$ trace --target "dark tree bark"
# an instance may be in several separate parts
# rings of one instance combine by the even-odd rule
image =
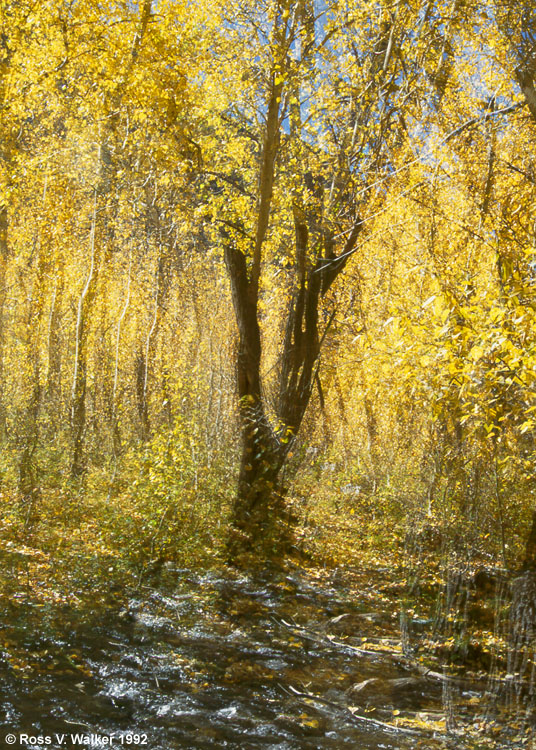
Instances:
[[[526,571],[530,570],[536,573],[536,510],[534,510],[532,515],[531,526],[525,545],[524,557],[520,571]]]
[[[262,350],[256,295],[252,288],[256,282],[249,277],[245,256],[233,246],[225,247],[225,260],[231,283],[232,296],[239,335],[236,367],[242,435],[242,449],[237,494],[232,517],[234,534],[229,546],[233,556],[244,550],[277,550],[286,540],[288,529],[288,516],[285,511],[284,492],[278,481],[290,448],[296,437],[311,398],[323,336],[319,329],[319,313],[325,295],[343,269],[355,246],[361,227],[361,221],[356,221],[340,255],[328,261],[321,257],[307,268],[308,236],[307,226],[295,216],[295,249],[298,280],[288,311],[282,351],[275,424],[279,426],[275,430],[267,419],[260,374]]]

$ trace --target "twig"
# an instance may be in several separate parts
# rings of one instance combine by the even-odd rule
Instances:
[[[447,682],[454,685],[465,686],[469,684],[477,684],[466,678],[458,677],[441,673],[433,670],[410,659],[404,658],[403,660],[406,665],[413,668],[421,675],[425,678],[429,678],[443,682]]]
[[[341,648],[345,648],[362,655],[379,656],[384,654],[389,655],[398,656],[399,654],[395,652],[370,650],[364,649],[348,644],[340,642],[329,636],[320,636],[313,631],[305,627],[290,623],[282,619],[281,618],[280,623],[289,628],[294,630],[299,633],[302,638],[318,643],[324,643],[325,645],[332,644]]]
[[[436,680],[454,685],[464,686],[476,684],[476,682],[466,678],[449,675],[438,672],[409,658],[404,656],[402,653],[388,650],[371,650],[364,649],[345,643],[338,641],[331,637],[327,636],[319,636],[309,629],[293,624],[281,619],[279,622],[285,626],[298,632],[303,639],[312,641],[318,643],[331,644],[340,648],[344,648],[360,655],[373,656],[378,657],[385,656],[393,658],[400,662],[408,670],[412,669],[425,678]]]
[[[289,691],[294,695],[298,697],[304,698],[333,707],[341,711],[348,713],[351,718],[358,722],[365,722],[382,728],[392,732],[408,734],[418,737],[421,733],[408,728],[400,727],[365,716],[356,713],[344,705],[321,697],[314,694],[300,691],[289,685],[288,691],[281,684],[280,686],[287,694]]]

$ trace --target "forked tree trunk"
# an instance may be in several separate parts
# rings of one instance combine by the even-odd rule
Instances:
[[[242,433],[242,450],[237,492],[232,515],[233,534],[229,546],[232,558],[245,551],[279,551],[290,535],[283,490],[279,478],[290,448],[299,430],[311,397],[321,345],[327,328],[319,335],[319,313],[325,295],[342,269],[355,246],[362,222],[356,221],[340,255],[328,261],[322,256],[306,269],[308,234],[306,225],[295,216],[295,249],[301,270],[288,311],[279,378],[279,397],[276,406],[276,429],[267,420],[260,375],[262,350],[256,297],[252,292],[252,282],[248,275],[245,255],[231,245],[225,248],[225,259],[231,283],[232,296],[239,334],[236,368]]]

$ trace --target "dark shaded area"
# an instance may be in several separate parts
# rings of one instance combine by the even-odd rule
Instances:
[[[411,675],[388,655],[361,655],[352,650],[372,624],[376,632],[391,627],[393,618],[385,611],[376,622],[339,582],[326,580],[320,585],[297,574],[222,577],[167,570],[167,587],[130,601],[129,607],[114,614],[95,613],[89,620],[73,619],[62,639],[4,629],[12,643],[26,646],[33,667],[19,672],[3,658],[0,694],[3,718],[0,724],[0,735],[25,731],[36,734],[75,733],[115,734],[146,733],[151,750],[170,748],[277,748],[281,750],[352,747],[366,748],[414,748],[416,739],[352,717],[346,706],[356,707],[377,720],[392,721],[395,707],[441,712],[441,685]],[[350,649],[329,642],[328,633],[348,643]],[[318,702],[303,698],[305,693],[317,695]],[[427,747],[441,746],[429,736]],[[25,627],[35,624],[30,617]]]

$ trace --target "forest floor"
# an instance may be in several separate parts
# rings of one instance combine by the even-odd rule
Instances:
[[[142,554],[117,536],[115,517],[103,524],[104,509],[64,504],[61,515],[51,516],[58,504],[42,505],[41,521],[28,530],[21,518],[5,513],[0,526],[0,665],[3,681],[0,697],[4,710],[0,733],[29,731],[45,736],[82,731],[126,737],[131,732],[147,736],[150,748],[276,748],[280,750],[341,747],[380,748],[534,748],[531,696],[524,692],[522,674],[509,674],[507,635],[508,588],[499,571],[486,568],[483,562],[445,572],[444,560],[424,545],[405,548],[394,532],[383,530],[380,518],[374,528],[352,514],[317,513],[298,528],[295,556],[278,565],[243,572],[225,566],[207,530],[183,549],[181,557],[157,556],[151,543]],[[526,648],[521,655],[529,663],[533,652]]]
[[[1,656],[3,720],[0,730],[47,735],[82,731],[126,737],[130,731],[148,737],[150,748],[336,748],[348,742],[361,748],[533,748],[532,729],[514,713],[496,655],[491,665],[493,631],[486,651],[482,647],[482,633],[471,636],[479,648],[466,648],[463,659],[458,641],[434,630],[431,596],[410,608],[404,571],[367,560],[361,567],[319,566],[302,560],[288,561],[285,566],[247,574],[223,567],[203,572],[165,564],[141,577],[119,580],[108,567],[82,586],[63,570],[57,574],[42,550],[8,541],[2,545],[3,567]]]

